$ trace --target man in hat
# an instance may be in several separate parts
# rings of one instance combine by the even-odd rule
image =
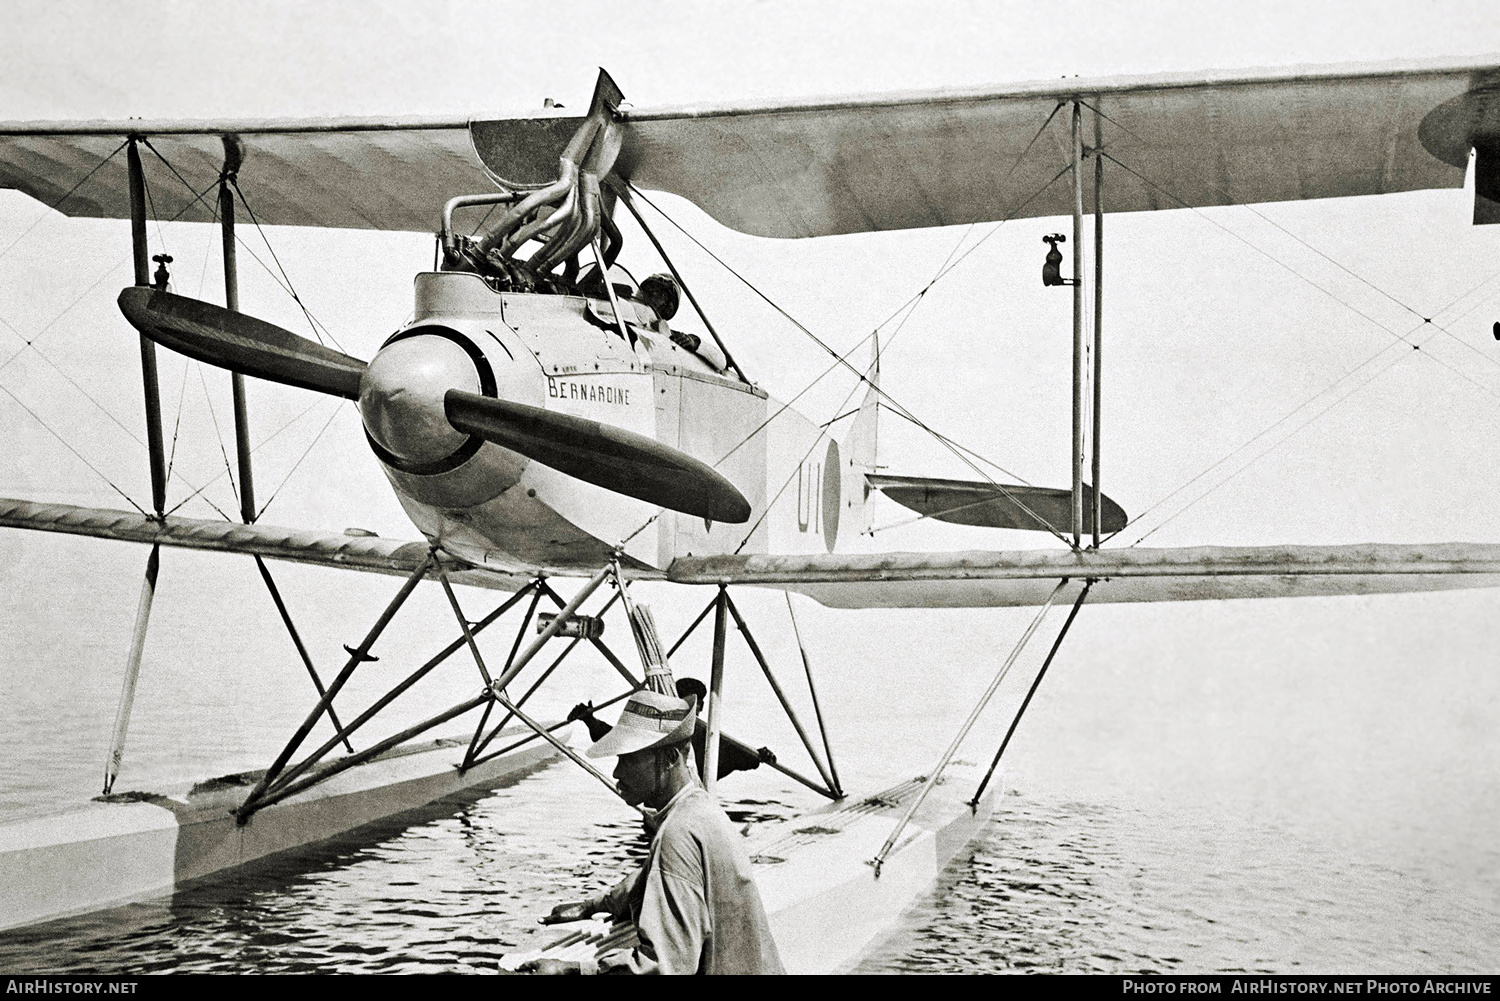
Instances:
[[[756,749],[721,733],[718,778],[722,779],[736,771],[757,769],[762,763],[776,764],[776,755],[767,747]],[[580,703],[571,710],[566,719],[584,723],[592,741],[599,741],[612,729],[610,725],[596,718],[592,704]],[[686,676],[675,681],[678,697],[687,700],[695,699],[700,708],[706,703],[707,689],[703,682]],[[702,779],[706,753],[707,728],[700,716],[691,740],[698,773]]]
[[[642,689],[628,700],[616,726],[587,750],[588,757],[619,756],[613,775],[626,802],[654,809],[656,828],[644,867],[599,898],[556,906],[547,922],[576,920],[600,911],[635,921],[640,945],[599,958],[596,970],[557,960],[536,960],[528,968],[540,973],[721,974],[784,973],[746,853],[716,799],[699,784],[690,759],[690,741],[696,725],[696,703]]]

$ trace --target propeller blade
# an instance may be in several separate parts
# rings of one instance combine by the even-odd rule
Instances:
[[[624,495],[712,521],[739,524],[749,520],[751,505],[729,480],[698,459],[639,434],[578,417],[452,389],[445,394],[445,414],[453,427],[514,451],[567,474]]]
[[[283,384],[356,400],[366,363],[267,322],[202,301],[169,293],[145,285],[125,288],[117,299],[122,313],[144,336],[188,357],[229,370]]]

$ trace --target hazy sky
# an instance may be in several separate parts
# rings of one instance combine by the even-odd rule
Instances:
[[[1490,0],[1461,3],[866,3],[524,4],[5,4],[0,118],[473,113],[586,101],[598,66],[607,67],[635,106],[968,85],[1041,78],[1500,53],[1500,9]],[[1468,195],[1449,190],[1325,202],[1139,214],[1111,219],[1106,301],[1105,487],[1159,544],[1494,540],[1500,352],[1488,329],[1500,316],[1500,228],[1470,228]],[[1387,752],[1463,777],[1455,762],[1493,760],[1500,696],[1460,697],[1494,669],[1493,594],[1088,610],[1031,733],[1060,733],[1113,768],[1131,767],[1118,746],[1157,747],[1183,769],[1222,769],[1251,789],[1300,777],[1313,804],[1331,788],[1377,781]],[[889,391],[931,424],[1035,483],[1067,484],[1069,294],[1040,287],[1041,241],[1061,220],[798,241],[757,240],[724,229],[681,200],[661,199],[675,217],[838,349],[854,344],[926,282],[953,251],[985,242],[929,294],[892,343],[883,368]],[[32,336],[37,342],[0,371],[0,382],[135,499],[147,496],[136,341],[113,302],[130,277],[126,224],[56,218],[22,195],[0,193],[0,363]],[[402,538],[414,537],[364,444],[352,407],[259,383],[250,392],[257,441],[292,422],[256,455],[263,497],[287,480],[266,521],[338,529],[354,523]],[[144,552],[5,531],[0,540],[11,608],[34,651],[98,649],[99,727],[107,725]],[[305,302],[352,353],[367,356],[409,313],[411,274],[431,265],[431,236],[277,230],[268,236]],[[1020,613],[819,614],[813,635],[851,682],[867,657],[892,673],[913,656],[982,669],[1019,629]],[[820,352],[669,230],[663,236],[752,376],[785,398],[825,365]],[[280,630],[242,564],[165,557],[157,631],[184,639],[184,651],[226,641],[202,627],[253,607],[266,637]],[[0,397],[0,493],[122,506],[105,483],[8,397]],[[173,499],[222,471],[228,378],[164,356],[161,381],[169,435],[177,439]],[[172,251],[178,291],[219,299],[217,235],[203,224],[152,227],[153,247]],[[1049,538],[927,525],[880,534],[891,548],[998,548],[1050,544]],[[972,476],[939,448],[886,418],[881,457],[894,473]],[[241,261],[243,309],[303,332],[299,311],[256,263]],[[1358,735],[1340,744],[1325,715],[1383,659],[1384,682],[1362,705]],[[327,572],[285,570],[298,609],[333,603]],[[1444,322],[1425,352],[1378,354],[1425,315]],[[810,414],[825,420],[851,387],[842,376],[808,398]],[[983,672],[958,671],[941,692],[959,710]],[[351,628],[331,610],[320,650],[331,659]],[[1278,446],[1175,518],[1175,510],[1270,445]],[[1384,722],[1402,704],[1417,730],[1392,744]],[[163,685],[141,718],[175,713],[179,691]],[[286,651],[266,643],[264,672],[289,670]],[[1415,706],[1413,674],[1448,700]],[[638,238],[626,250],[631,268],[657,269]],[[392,582],[357,585],[372,612]],[[225,509],[233,500],[222,478],[206,493]],[[1434,793],[1457,805],[1489,787]],[[199,501],[182,513],[215,516]],[[58,568],[87,570],[82,585]],[[879,736],[846,722],[858,740]]]

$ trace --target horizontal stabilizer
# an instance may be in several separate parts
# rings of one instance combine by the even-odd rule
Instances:
[[[591,420],[459,390],[449,390],[445,397],[445,410],[449,423],[457,430],[477,436],[584,481],[656,505],[718,522],[739,524],[749,520],[750,504],[729,480],[700,460],[645,436]]]
[[[357,400],[366,363],[302,337],[273,324],[202,301],[142,286],[124,288],[117,301],[123,314],[143,335],[173,350],[201,362],[275,382]]]
[[[983,482],[871,474],[866,474],[868,483],[894,501],[927,517],[951,523],[995,528],[1052,531],[1062,534],[1072,530],[1072,499],[1070,490]],[[1105,533],[1117,532],[1127,524],[1126,512],[1117,504],[1104,495],[1100,530]],[[1093,496],[1091,488],[1084,486],[1083,525],[1085,531],[1091,531],[1093,522]]]
[[[1067,594],[1073,597],[1087,580],[1097,581],[1089,602],[1150,602],[1415,592],[1500,586],[1500,544],[1449,543],[1414,545],[1377,544],[1334,546],[1213,547],[1146,549],[979,551],[864,555],[722,556],[678,558],[668,569],[668,580],[691,584],[757,585],[799,592],[831,607],[991,607],[1041,605],[1062,579],[1070,581]]]

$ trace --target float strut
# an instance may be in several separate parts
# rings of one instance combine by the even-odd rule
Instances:
[[[555,737],[552,732],[528,716],[496,690],[492,690],[495,699],[510,713],[539,736],[551,744],[559,751],[598,780],[616,796],[620,796],[616,784],[578,754],[564,742]]]
[[[477,758],[471,763],[470,767],[475,767],[527,744],[538,738],[540,734],[534,733],[498,750]],[[634,688],[610,699],[595,707],[597,711],[607,708],[628,698],[641,689]],[[573,721],[564,720],[553,724],[545,728],[548,733],[553,733]]]
[[[489,687],[492,681],[480,651],[472,633],[470,624],[463,612],[443,566],[439,563],[437,567],[441,585],[460,626],[465,640],[475,661],[485,686]]]
[[[1065,577],[1054,589],[1015,645],[992,681],[959,731],[927,778],[918,794],[912,801],[874,858],[870,860],[878,877],[884,862],[904,829],[938,781],[943,771],[990,701],[1008,672],[1039,626],[1068,581]]]
[[[362,751],[336,760],[315,774],[280,785],[254,802],[248,802],[237,812],[242,824],[253,811],[273,804],[321,782],[332,776],[371,759],[414,737],[461,715],[484,703],[490,697],[486,693],[474,697],[446,711],[381,741]]]
[[[714,634],[710,682],[710,699],[708,709],[703,775],[704,787],[712,794],[716,789],[720,752],[720,728],[722,721],[721,710],[728,602],[727,589],[721,583],[715,605]]]
[[[791,603],[789,592],[783,592],[785,598],[808,684],[809,691],[819,728],[825,756],[833,782],[833,790],[841,799],[844,795],[831,751],[831,746],[826,725],[816,690],[809,658],[800,637],[800,632]]]
[[[545,643],[558,633],[582,604],[604,581],[612,572],[610,566],[605,566],[591,578],[562,608],[557,616],[518,657],[513,660],[491,687],[495,690],[503,690],[509,683],[543,647]]]
[[[524,705],[571,652],[583,641],[583,637],[576,637],[559,655],[516,702],[518,706]],[[598,614],[601,618],[619,597],[615,595],[602,607]],[[510,718],[509,713],[500,723],[498,728],[503,728]],[[627,674],[627,680],[634,681]]]
[[[800,720],[795,713],[759,647],[734,603],[728,597],[726,591],[725,600],[728,608],[749,649],[765,675],[782,707],[790,720],[827,788],[831,792],[836,784],[829,771],[817,753]]]
[[[1005,751],[1020,721],[1057,653],[1092,586],[1091,580],[1085,586],[1078,597],[1010,725],[988,769],[969,803],[971,811],[975,810]]]
[[[120,768],[141,662],[159,569],[159,545],[153,545],[148,560],[140,594],[130,648],[127,657],[126,669],[103,786],[103,795],[110,795]]]
[[[320,698],[326,696],[326,690],[284,602],[279,590],[262,557],[257,554],[253,557],[285,626]],[[330,704],[329,711],[330,722],[338,730],[342,730],[343,726]],[[352,744],[345,738],[344,742],[346,749],[351,753],[355,753]]]
[[[320,760],[340,742],[349,736],[380,712],[385,707],[465,645],[465,639],[461,637],[441,650],[370,706],[350,724],[338,732],[302,761],[286,769],[279,782],[274,788],[278,789],[290,782]],[[473,626],[472,633],[476,635],[498,619],[525,595],[527,589],[523,588],[488,615]]]
[[[111,792],[122,758],[159,568],[159,546],[153,545],[141,591],[110,753],[106,765],[104,795]],[[164,520],[166,479],[157,362],[154,343],[142,333],[139,337],[153,511],[158,523]],[[139,137],[131,136],[127,143],[127,160],[134,282],[138,286],[150,286],[151,282],[146,226],[146,207],[144,177],[138,146]]]
[[[707,616],[717,605],[717,597],[708,603],[693,622],[669,649],[666,655],[669,659],[692,634]]]
[[[360,663],[364,661],[370,649],[389,623],[433,565],[434,555],[431,551],[403,584],[401,588],[379,617],[358,647],[352,652],[348,661],[329,687],[327,691],[259,781],[236,813],[242,823],[247,820],[270,785],[280,774],[288,761],[297,750]]]

